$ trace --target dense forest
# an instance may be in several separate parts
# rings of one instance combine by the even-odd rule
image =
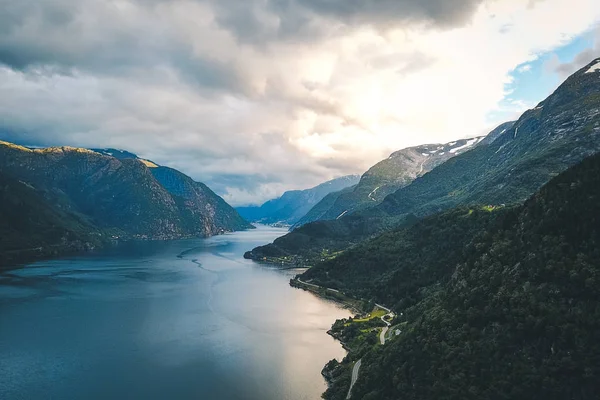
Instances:
[[[374,345],[364,354],[359,378],[352,393],[355,399],[594,399],[600,390],[600,346],[597,340],[600,324],[600,155],[595,155],[554,178],[524,204],[517,207],[488,206],[457,209],[428,218],[355,247],[332,260],[320,264],[304,274],[303,280],[337,288],[344,292],[391,306],[400,315],[393,324],[402,324],[402,333],[384,346]],[[344,399],[348,389],[346,377],[335,381],[325,395],[327,399]],[[356,358],[351,355],[338,367],[345,374],[351,373],[348,364]]]
[[[54,206],[45,198],[51,194],[41,192],[27,184],[11,178],[0,171],[0,250],[0,266],[31,259],[50,256],[69,251],[76,251],[93,248],[105,240],[102,232],[92,226],[86,218],[73,212]]]

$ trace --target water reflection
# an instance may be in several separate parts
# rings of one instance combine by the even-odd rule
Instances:
[[[279,271],[257,265],[240,257],[245,250],[270,241],[285,232],[274,228],[261,229],[211,238],[157,243],[138,243],[88,256],[38,263],[0,275],[0,399],[35,398],[79,399],[132,398],[231,399],[318,399],[325,387],[319,371],[329,359],[345,356],[342,347],[325,333],[335,319],[348,316],[349,312],[300,290],[289,288],[288,281],[295,271]]]

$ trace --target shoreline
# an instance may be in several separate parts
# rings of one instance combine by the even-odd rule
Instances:
[[[362,314],[364,311],[360,308],[359,303],[362,303],[362,300],[359,300],[346,295],[338,290],[321,286],[301,281],[299,278],[295,277],[290,280],[290,286],[295,288],[304,290],[312,293],[322,298],[333,301],[341,305],[345,308],[357,314]]]
[[[7,250],[0,256],[0,272],[23,268],[32,263],[56,260],[64,257],[75,256],[84,256],[100,251],[116,247],[124,244],[140,242],[144,243],[149,242],[164,242],[191,239],[206,239],[238,232],[250,231],[257,228],[254,225],[250,228],[246,228],[238,230],[225,230],[205,236],[198,236],[191,234],[185,234],[169,236],[159,236],[149,237],[145,235],[125,235],[119,238],[98,236],[98,241],[82,241],[76,240],[71,242],[65,243],[54,244],[32,248]]]
[[[321,373],[327,384],[328,389],[335,387],[338,380],[343,378],[344,374],[349,374],[350,378],[350,385],[346,399],[350,398],[352,389],[358,377],[358,371],[362,358],[357,360],[351,356],[361,349],[352,349],[333,329],[338,319],[332,325],[332,329],[327,330],[327,334],[339,342],[347,353],[343,360],[332,359],[322,368]],[[360,319],[359,316],[364,315],[366,311],[359,306],[364,304],[365,300],[361,300],[348,296],[339,290],[325,287],[303,281],[296,275],[289,283],[291,287],[304,290],[310,292],[323,299],[333,301],[345,308],[355,313],[353,319]],[[385,335],[392,324],[385,320],[383,316],[378,318],[386,325],[378,336],[379,341],[382,346],[386,344]],[[372,313],[378,309],[387,312],[387,315],[395,315],[391,309],[376,303],[375,303]]]

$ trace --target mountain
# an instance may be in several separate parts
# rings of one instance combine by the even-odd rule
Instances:
[[[195,232],[202,232],[206,235],[214,235],[226,231],[252,228],[233,208],[204,184],[196,181],[181,172],[171,168],[159,166],[149,168],[154,177],[175,199],[182,215],[182,226],[186,231]]]
[[[125,150],[116,149],[110,148],[107,148],[103,149],[89,149],[97,153],[112,157],[114,157],[118,159],[138,159],[139,157],[135,154],[132,153]]]
[[[14,179],[24,182],[38,190],[54,207],[69,213],[83,215],[94,226],[115,236],[126,238],[142,238],[161,239],[191,236],[204,236],[251,227],[236,211],[205,186],[178,172],[135,157],[115,157],[86,149],[67,147],[57,147],[42,149],[32,149],[0,141],[0,171]]]
[[[268,224],[284,224],[291,225],[295,223],[309,211],[317,203],[330,193],[339,191],[357,184],[360,176],[354,175],[348,175],[328,181],[310,189],[302,190],[287,191],[279,198],[268,201],[261,206],[239,207],[236,209],[242,216],[248,220]]]
[[[320,201],[316,204],[301,218],[293,225],[291,229],[294,229],[313,221],[324,219],[325,216],[334,205],[338,198],[343,195],[350,193],[356,188],[356,185],[353,185],[338,191],[330,193],[327,195]]]
[[[600,390],[598,361],[600,354],[597,333],[600,329],[600,174],[600,155],[595,155],[554,178],[522,205],[514,207],[462,207],[426,218],[408,227],[385,233],[310,269],[300,277],[305,281],[336,288],[342,292],[391,307],[398,315],[392,322],[392,336],[384,346],[379,345],[377,339],[365,337],[357,324],[335,323],[346,337],[363,342],[340,364],[330,363],[328,375],[334,377],[324,398],[332,400],[346,398],[353,362],[362,358],[358,381],[352,390],[352,398],[390,400],[399,398],[417,400],[439,399],[595,399]]]
[[[28,184],[14,179],[1,172],[0,173],[0,265],[6,265],[19,262],[23,260],[41,257],[47,257],[66,252],[91,249],[102,243],[103,234],[82,216],[55,207],[47,201],[44,194]]]
[[[483,141],[473,149],[450,159],[408,185],[388,196],[377,206],[331,221],[319,221],[303,226],[276,240],[273,244],[256,248],[245,256],[255,259],[293,257],[300,262],[312,261],[322,258],[323,254],[338,251],[396,225],[406,218],[422,217],[463,204],[489,204],[493,205],[521,203],[553,177],[588,156],[600,151],[600,71],[590,72],[592,63],[571,76],[546,99],[533,109],[527,111],[508,129],[498,134],[494,141]]]
[[[358,210],[369,208],[381,203],[385,197],[399,189],[408,185],[416,179],[453,157],[472,149],[485,139],[490,143],[496,138],[498,133],[509,129],[513,122],[507,122],[498,127],[486,137],[478,137],[470,139],[463,139],[444,144],[434,144],[422,145],[403,149],[393,153],[386,159],[376,164],[363,174],[359,182],[353,190],[344,193],[340,193],[331,206],[324,212],[310,212],[296,223],[295,228],[317,220],[333,220],[352,213]],[[325,205],[317,204],[318,210],[323,210]]]

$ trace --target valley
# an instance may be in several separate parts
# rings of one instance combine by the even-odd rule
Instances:
[[[326,390],[326,383],[320,373],[322,367],[331,357],[341,359],[346,354],[340,343],[326,334],[332,320],[349,316],[351,312],[330,301],[324,301],[309,293],[291,289],[287,282],[299,271],[283,271],[254,264],[241,257],[243,249],[285,233],[283,229],[260,226],[256,229],[212,237],[159,242],[128,243],[82,256],[72,256],[29,264],[24,267],[0,272],[0,370],[4,378],[0,382],[0,398],[76,398],[99,399],[128,397],[135,398],[194,398],[255,400],[313,400]]]
[[[600,7],[584,0],[423,2],[264,1],[53,1],[5,3],[0,40],[0,400],[35,399],[424,400],[595,400],[600,392],[600,74]]]
[[[596,281],[598,260],[598,198],[600,111],[597,94],[600,82],[586,67],[574,74],[534,110],[527,111],[517,122],[498,127],[474,148],[451,159],[388,196],[373,208],[332,219],[308,223],[266,245],[245,253],[248,259],[312,266],[289,283],[354,308],[358,318],[336,320],[330,332],[350,351],[343,361],[331,360],[322,371],[330,384],[324,399],[380,399],[483,398],[496,398],[497,393],[506,393],[509,398],[562,398],[566,397],[591,398],[594,389],[594,355],[597,349],[593,337],[598,309]],[[385,304],[396,311],[389,322],[381,318],[388,313],[375,304]]]

